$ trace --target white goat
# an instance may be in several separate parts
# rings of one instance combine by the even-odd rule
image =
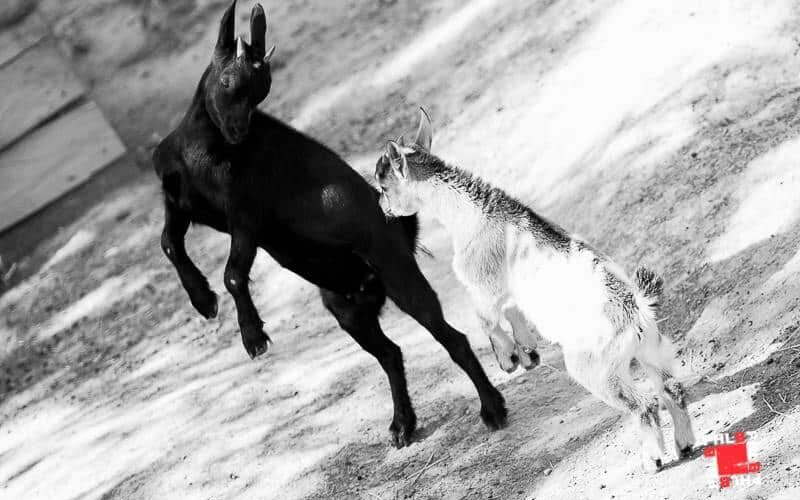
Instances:
[[[664,445],[660,428],[657,398],[667,407],[675,427],[675,445],[681,458],[691,453],[694,439],[682,386],[672,377],[675,354],[671,341],[660,333],[655,319],[662,281],[644,267],[637,270],[633,281],[601,252],[542,218],[520,202],[465,171],[449,165],[429,152],[433,136],[428,115],[421,109],[420,124],[413,144],[406,146],[401,139],[390,141],[376,168],[376,178],[381,190],[381,207],[388,216],[412,215],[422,209],[427,210],[451,232],[454,245],[453,271],[471,294],[484,331],[488,334],[500,366],[511,372],[520,361],[526,368],[534,365],[539,356],[535,354],[536,338],[525,320],[530,321],[544,338],[561,346],[567,370],[573,378],[598,398],[617,409],[633,414],[641,430],[643,467],[650,472],[661,468]],[[636,358],[653,384],[656,394],[647,394],[634,385],[630,366]],[[501,315],[511,323],[513,342],[502,329]]]

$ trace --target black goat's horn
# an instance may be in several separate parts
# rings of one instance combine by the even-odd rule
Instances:
[[[267,64],[269,63],[276,49],[276,45],[273,45],[266,54],[263,60],[264,63]]]
[[[216,50],[221,53],[227,55],[234,48],[235,20],[235,16],[236,0],[234,0],[226,10],[221,20],[216,47]]]
[[[253,6],[251,13],[250,26],[250,41],[251,45],[255,50],[257,54],[263,54],[266,48],[265,44],[267,25],[265,12],[260,4],[257,4]]]

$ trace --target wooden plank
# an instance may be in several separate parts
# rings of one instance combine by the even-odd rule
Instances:
[[[0,69],[0,117],[0,150],[19,138],[84,93],[84,87],[56,50],[52,40],[46,40],[26,51],[8,64]]]
[[[28,48],[32,46],[44,38],[48,31],[44,23],[39,16],[34,12],[25,17],[21,22],[13,26],[0,30],[0,67]]]
[[[125,152],[125,147],[93,101],[73,109],[33,132],[0,154],[0,231],[6,229],[67,192],[87,179],[94,173],[118,158]]]

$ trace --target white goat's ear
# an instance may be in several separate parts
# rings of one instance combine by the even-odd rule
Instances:
[[[387,155],[390,163],[395,173],[401,178],[405,179],[407,174],[407,165],[405,149],[396,142],[390,140],[387,144]]]
[[[430,118],[425,110],[420,106],[419,120],[419,124],[414,143],[429,153],[432,143],[432,127]]]

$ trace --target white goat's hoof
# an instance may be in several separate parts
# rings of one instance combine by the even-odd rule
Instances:
[[[526,370],[530,370],[538,366],[540,362],[540,358],[538,354],[535,349],[531,349],[520,346],[519,345],[517,351],[520,365]]]
[[[659,472],[663,467],[663,463],[661,458],[657,458],[655,459],[651,458],[647,458],[642,461],[642,468],[645,473],[652,474]]]

